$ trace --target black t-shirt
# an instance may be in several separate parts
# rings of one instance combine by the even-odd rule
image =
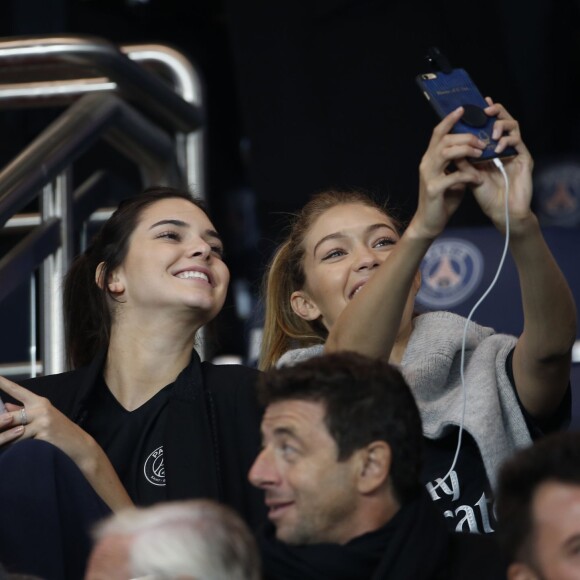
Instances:
[[[424,461],[422,481],[426,484],[426,488],[436,505],[443,513],[451,530],[460,532],[489,533],[495,531],[495,518],[493,512],[493,497],[480,452],[473,438],[467,432],[463,432],[461,449],[456,465],[450,476],[443,483],[441,480],[450,468],[457,447],[458,428],[454,428],[445,436],[439,440],[424,439]]]
[[[443,438],[435,440],[424,438],[424,460],[422,480],[435,504],[445,517],[450,529],[457,532],[493,533],[496,528],[493,496],[480,451],[473,437],[467,432],[463,431],[461,448],[457,462],[450,476],[441,484],[441,479],[447,474],[456,451],[459,428],[451,428]],[[506,371],[512,385],[532,439],[532,441],[548,433],[565,427],[570,418],[571,406],[571,393],[569,388],[561,404],[554,414],[545,420],[540,421],[530,416],[522,405],[515,389],[512,368],[512,351],[506,361]]]
[[[101,374],[95,387],[89,406],[89,411],[84,428],[105,451],[129,495],[137,505],[150,505],[167,499],[165,473],[163,455],[163,435],[166,419],[169,394],[173,384],[167,386],[138,408],[130,412],[123,408],[110,391]]]

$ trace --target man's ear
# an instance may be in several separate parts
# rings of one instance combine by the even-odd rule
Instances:
[[[507,580],[539,580],[538,575],[526,564],[522,562],[515,562],[510,564],[507,571]]]
[[[368,494],[372,493],[385,484],[389,477],[392,459],[391,448],[387,442],[378,440],[373,442],[363,449],[359,450],[360,456],[360,464],[358,478],[358,489],[361,494]]]
[[[121,294],[124,290],[124,286],[118,277],[116,272],[114,272],[109,275],[109,279],[107,282],[107,287],[109,291],[113,294]],[[101,261],[98,265],[95,272],[95,282],[103,291],[105,288],[104,271],[105,263]]]
[[[320,311],[316,305],[303,290],[293,292],[290,298],[292,309],[297,315],[306,320],[311,321],[318,319],[321,315]]]

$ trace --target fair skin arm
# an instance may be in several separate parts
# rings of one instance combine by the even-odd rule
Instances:
[[[324,348],[326,352],[346,350],[356,351],[372,357],[382,357],[391,352],[399,335],[399,330],[404,309],[422,259],[431,242],[408,234],[403,236],[387,259],[382,263],[373,277],[349,303],[331,328]],[[385,292],[387,285],[389,290]]]
[[[576,332],[576,310],[571,292],[546,243],[534,218],[528,228],[513,240],[511,249],[517,268],[521,287],[524,315],[524,328],[514,352],[513,365],[514,378],[524,407],[534,416],[542,416],[556,409],[568,387],[571,358],[571,350]]]
[[[391,353],[397,339],[403,311],[417,275],[420,264],[431,243],[443,229],[460,204],[465,184],[479,181],[479,176],[470,165],[448,175],[444,172],[450,162],[469,156],[478,156],[482,146],[473,135],[452,135],[448,133],[462,114],[461,108],[445,118],[435,129],[427,151],[422,160],[420,168],[420,191],[418,208],[409,226],[386,260],[381,264],[372,278],[345,308],[331,329],[325,347],[325,351],[353,350],[370,356],[381,357]],[[401,353],[395,357],[394,362],[400,362]]]
[[[0,446],[24,439],[32,438],[49,442],[70,457],[80,470],[96,492],[113,511],[132,506],[132,502],[105,453],[91,436],[51,405],[48,399],[39,396],[3,377],[0,377],[0,389],[23,404],[29,424],[21,426],[21,406],[6,403],[7,413],[0,416]]]
[[[500,141],[501,148],[511,145],[515,147],[518,153],[517,157],[504,163],[510,179],[509,211],[510,219],[510,249],[519,275],[524,317],[524,328],[515,348],[513,363],[514,378],[522,404],[533,415],[539,417],[552,413],[561,401],[569,381],[571,350],[576,334],[576,309],[572,294],[564,277],[545,242],[537,219],[530,209],[532,194],[531,170],[533,165],[531,157],[521,140],[518,123],[498,104],[493,104],[490,99],[488,112],[499,116],[493,131],[498,131],[494,137],[507,133]],[[473,188],[473,193],[482,209],[500,231],[505,232],[504,181],[498,171],[483,172],[482,184]]]

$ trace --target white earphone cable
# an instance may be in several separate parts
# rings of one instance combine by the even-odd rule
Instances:
[[[496,284],[503,267],[509,246],[510,232],[508,198],[509,200],[509,179],[507,173],[503,164],[499,158],[494,158],[493,161],[503,175],[505,186],[505,239],[503,251],[496,273],[491,283],[470,311],[465,323],[462,341],[460,367],[461,384],[463,399],[461,420],[459,428],[457,444],[455,454],[451,466],[445,476],[439,480],[433,487],[434,490],[441,486],[448,477],[450,477],[456,466],[461,448],[467,402],[467,392],[464,373],[466,344],[468,328],[470,322],[476,310],[486,298]]]

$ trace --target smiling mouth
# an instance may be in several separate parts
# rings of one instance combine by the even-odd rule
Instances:
[[[349,298],[350,299],[351,299],[363,288],[364,284],[361,284],[361,285],[355,288],[355,290],[350,293]]]
[[[294,505],[294,502],[286,502],[284,503],[272,504],[268,506],[269,508],[268,514],[268,518],[272,520],[280,517],[290,506]]]
[[[175,277],[182,279],[199,279],[203,280],[208,283],[210,283],[209,276],[205,273],[198,271],[189,270],[183,271],[178,273]]]

